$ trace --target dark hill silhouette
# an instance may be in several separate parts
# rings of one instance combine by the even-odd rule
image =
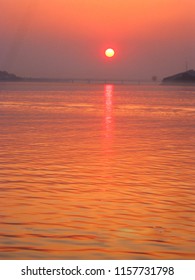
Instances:
[[[22,80],[22,78],[15,75],[16,74],[11,74],[6,71],[0,71],[0,81],[17,81]]]
[[[182,84],[191,83],[195,83],[195,71],[193,70],[189,70],[187,71],[173,75],[174,76],[165,77],[162,81],[163,84],[173,84],[184,83]]]

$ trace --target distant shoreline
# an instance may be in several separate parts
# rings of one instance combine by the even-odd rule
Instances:
[[[91,78],[40,78],[24,77],[20,77],[14,74],[9,73],[6,71],[0,71],[0,82],[4,83],[9,82],[17,82],[17,83],[21,82],[28,83],[26,82],[39,83],[67,83],[76,84],[80,83],[83,84],[107,84],[109,83],[123,85],[131,84],[136,85],[150,84],[153,85],[184,86],[194,86],[195,84],[195,72],[194,70],[191,70],[184,72],[167,77],[163,78],[161,82],[157,81],[148,80],[134,79],[126,79],[98,78],[99,79]]]
[[[192,70],[187,70],[187,71],[172,75],[172,76],[165,77],[162,81],[162,84],[165,85],[195,85],[195,71],[191,69]]]
[[[36,82],[45,83],[70,83],[75,84],[79,83],[92,84],[98,83],[96,84],[106,84],[110,83],[117,84],[136,84],[136,85],[148,83],[146,84],[153,84],[155,83],[153,82],[148,80],[134,79],[123,79],[101,78],[97,79],[93,78],[29,78],[21,77],[14,75],[16,74],[11,74],[5,71],[0,71],[0,82]],[[155,82],[156,85],[158,83],[156,82]]]

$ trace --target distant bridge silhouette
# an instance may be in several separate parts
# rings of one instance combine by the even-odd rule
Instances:
[[[92,84],[139,84],[150,83],[152,82],[148,80],[134,79],[101,79],[83,78],[85,79],[79,78],[74,78],[56,79],[46,79],[42,78],[44,79],[33,79],[34,81],[51,82],[58,82],[75,83]]]
[[[120,84],[118,85],[127,84],[133,84],[137,85],[144,84],[154,83],[156,82],[151,80],[137,79],[108,79],[110,78],[105,79],[81,78],[24,78],[23,81],[32,82],[56,82],[69,83],[73,83],[92,84]]]
[[[131,83],[135,84],[139,84],[144,82],[140,80],[121,79],[69,79],[69,82],[74,83],[81,83],[94,84],[98,83],[99,84],[133,84]],[[67,80],[68,82],[68,79]]]

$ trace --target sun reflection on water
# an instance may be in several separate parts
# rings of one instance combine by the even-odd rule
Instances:
[[[48,90],[42,91],[31,90],[27,91],[3,91],[0,95],[0,109],[2,113],[0,121],[0,162],[1,166],[0,179],[0,216],[1,220],[0,239],[0,259],[194,259],[195,214],[194,202],[195,194],[194,184],[195,178],[195,148],[194,144],[195,132],[195,116],[194,112],[195,104],[194,91],[181,93],[174,89],[156,87],[153,92],[141,86],[136,89],[131,86],[103,85],[66,85],[64,91],[52,91],[49,83]]]
[[[113,85],[109,84],[108,84],[106,85],[105,86],[104,92],[105,100],[105,137],[110,139],[111,137],[112,139],[113,122],[112,110],[113,104]]]

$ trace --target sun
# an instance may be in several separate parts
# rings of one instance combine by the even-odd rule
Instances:
[[[115,55],[115,51],[111,48],[107,48],[109,49],[106,49],[105,54],[108,58],[110,58],[114,56]]]

